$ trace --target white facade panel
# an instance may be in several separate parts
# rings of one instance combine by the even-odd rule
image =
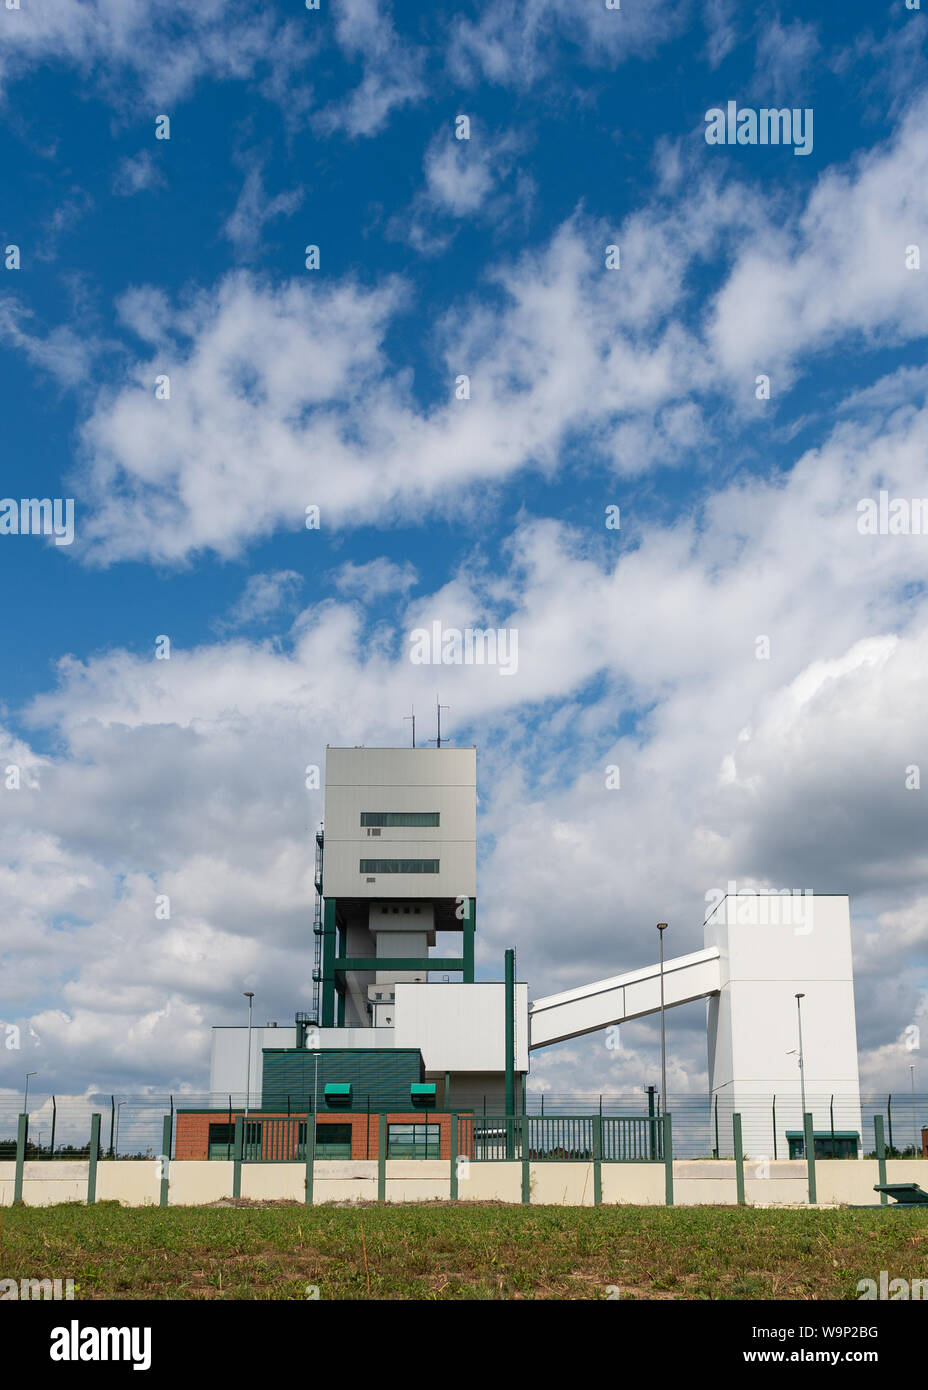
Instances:
[[[328,749],[326,754],[324,888],[327,898],[420,899],[472,897],[476,894],[476,749]],[[364,827],[361,823],[362,812],[438,812],[440,825]],[[399,860],[438,860],[439,872],[397,873],[360,870],[361,860]]]
[[[708,1002],[709,1084],[729,1117],[733,1110],[741,1113],[746,1154],[772,1154],[772,1096],[777,1098],[777,1152],[786,1155],[786,1130],[802,1129],[797,993],[801,993],[802,1047],[806,1100],[817,1131],[831,1128],[830,1097],[834,1096],[835,1130],[855,1130],[862,1138],[849,902],[846,896],[731,894],[715,907],[705,923],[705,941],[719,948],[721,992]]]
[[[505,984],[496,982],[467,984],[430,982],[425,984],[398,983],[396,987],[395,1046],[420,1048],[427,1072],[463,1072],[484,1073],[505,1071]],[[517,982],[515,986],[515,1070],[528,1070],[528,986]]]
[[[210,1092],[244,1099],[246,1092],[246,1074],[248,1067],[248,1026],[217,1026],[212,1029],[210,1076]],[[296,1027],[292,1026],[271,1028],[254,1026],[251,1031],[251,1066],[250,1105],[260,1105],[262,1080],[262,1048],[284,1048],[296,1046]]]

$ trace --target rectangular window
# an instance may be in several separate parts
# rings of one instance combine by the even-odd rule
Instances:
[[[399,873],[403,874],[422,873],[438,873],[440,860],[436,859],[361,859],[359,872],[363,874],[376,874]]]
[[[210,1160],[231,1160],[233,1156],[234,1126],[227,1123],[210,1123],[208,1134],[208,1156]]]
[[[438,827],[440,823],[440,813],[415,811],[405,812],[369,812],[361,812],[360,823],[362,827]]]
[[[440,1159],[441,1128],[439,1124],[432,1125],[418,1124],[389,1124],[388,1132],[387,1158],[426,1159]]]
[[[316,1123],[316,1156],[320,1159],[351,1159],[352,1126],[347,1124]],[[303,1131],[303,1142],[305,1142],[305,1125]]]

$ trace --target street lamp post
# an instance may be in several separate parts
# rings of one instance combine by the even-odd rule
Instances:
[[[802,1035],[801,1004],[801,999],[806,996],[800,992],[795,995],[797,1002],[798,1032],[799,1040],[799,1060],[801,1095],[802,1113],[802,1122],[803,1136],[805,1133],[806,1100],[804,1078],[804,1059]]]
[[[660,951],[660,1020],[661,1042],[661,1080],[662,1114],[666,1114],[667,1107],[666,1098],[666,1060],[665,1037],[664,965],[663,934],[667,927],[668,923],[661,923],[656,925],[659,933]]]
[[[244,1140],[247,1145],[247,1128],[250,1100],[250,1079],[251,1057],[252,1025],[252,1015],[254,992],[246,991],[242,995],[248,999],[248,1034],[246,1080],[246,1095],[244,1117]]]
[[[314,1075],[313,1108],[312,1120],[313,1130],[313,1153],[315,1153],[315,1140],[318,1133],[317,1124],[317,1103],[318,1081],[318,1062],[320,1054],[317,1050],[313,1055],[314,1057]],[[307,1140],[309,1140],[309,1135],[307,1132]]]

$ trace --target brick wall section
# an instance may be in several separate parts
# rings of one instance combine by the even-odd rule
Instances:
[[[225,1124],[229,1122],[228,1112],[211,1112],[178,1113],[175,1120],[174,1158],[178,1160],[204,1160],[208,1158],[209,1124]],[[317,1124],[350,1124],[352,1128],[352,1159],[376,1159],[378,1155],[378,1126],[382,1116],[353,1112],[318,1114]],[[385,1117],[388,1124],[424,1124],[427,1116],[430,1127],[438,1125],[441,1131],[440,1158],[451,1160],[450,1115],[417,1111],[391,1112]],[[459,1119],[459,1151],[468,1152],[465,1136],[469,1136],[468,1118],[462,1115]],[[274,1117],[285,1117],[285,1112],[277,1112],[273,1115],[263,1113],[254,1116],[255,1122]],[[290,1116],[294,1121],[305,1120],[305,1115]],[[294,1123],[292,1132],[295,1143],[298,1126]],[[232,1111],[232,1122],[242,1112]]]

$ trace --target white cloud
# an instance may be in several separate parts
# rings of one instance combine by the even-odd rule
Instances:
[[[639,0],[620,9],[607,10],[604,4],[591,4],[586,0],[563,0],[557,5],[545,0],[493,0],[481,8],[479,20],[460,18],[455,23],[448,61],[452,74],[459,81],[470,84],[481,78],[495,84],[525,88],[556,72],[563,61],[564,45],[578,50],[583,61],[593,67],[616,67],[628,58],[651,54],[682,29],[685,19],[680,7],[669,6],[661,0]]]
[[[224,225],[224,234],[232,243],[239,257],[244,259],[255,256],[265,224],[281,216],[291,216],[303,202],[304,190],[300,188],[281,193],[270,199],[264,190],[261,163],[252,163],[248,169],[234,210]]]
[[[364,604],[391,593],[407,594],[417,581],[417,573],[411,562],[407,561],[400,566],[382,556],[371,561],[360,564],[346,562],[334,575],[334,583],[339,593],[359,598]]]
[[[519,944],[519,969],[538,995],[648,962],[653,921],[670,920],[675,953],[698,948],[706,892],[731,878],[852,895],[859,952],[858,1007],[866,1064],[918,1014],[928,980],[928,933],[918,908],[925,872],[923,794],[904,789],[905,766],[928,766],[921,695],[928,648],[928,568],[923,537],[859,535],[855,503],[882,479],[899,495],[919,495],[928,436],[928,407],[899,411],[887,387],[884,410],[836,424],[832,437],[781,476],[737,479],[692,517],[664,525],[623,512],[623,531],[607,534],[597,507],[585,528],[525,518],[500,555],[475,554],[441,590],[406,603],[408,570],[383,559],[337,572],[342,593],[399,592],[394,622],[369,631],[357,603],[321,601],[300,615],[285,643],[231,641],[174,652],[169,662],[119,652],[60,664],[59,687],[34,702],[29,721],[50,730],[55,753],[39,760],[21,743],[2,752],[29,767],[30,790],[0,796],[5,948],[19,959],[15,1005],[63,1072],[137,1087],[181,1066],[168,1034],[173,1017],[183,1019],[189,1056],[205,1060],[208,1022],[227,1020],[246,978],[274,1018],[310,999],[311,832],[322,813],[321,795],[304,789],[305,766],[324,763],[324,744],[398,743],[409,706],[431,704],[437,672],[409,664],[403,634],[429,617],[518,628],[520,669],[506,682],[488,668],[441,668],[441,698],[451,706],[446,733],[480,745],[482,865],[479,962],[495,975],[504,945]],[[604,1082],[601,1043],[539,1061],[539,1077],[566,1090],[584,1076],[621,1089],[640,1079],[653,1039],[646,1024],[628,1031]],[[672,1016],[676,1085],[703,1085],[705,1039],[699,1017]],[[906,968],[906,986],[886,1006],[873,981]],[[171,896],[171,921],[155,919],[155,893]],[[606,790],[605,767],[620,765],[621,790]],[[756,660],[756,635],[770,636],[770,660]]]
[[[51,376],[64,387],[74,388],[88,379],[94,360],[103,346],[96,335],[88,331],[80,332],[68,325],[58,325],[42,333],[31,331],[32,311],[23,306],[13,295],[0,296],[0,339],[25,355],[30,362]]]
[[[751,90],[764,98],[767,105],[785,104],[797,107],[808,106],[808,74],[820,51],[816,25],[798,20],[784,25],[776,15],[762,23],[758,33],[755,68]]]
[[[346,99],[338,102],[323,111],[317,119],[319,127],[328,131],[343,130],[352,137],[373,136],[383,128],[393,110],[418,101],[425,95],[426,89],[423,79],[424,51],[410,45],[407,38],[398,36],[393,26],[391,7],[377,0],[340,0],[336,15],[336,32],[339,43],[347,58],[359,60],[362,65],[362,80]]]
[[[113,192],[119,196],[131,196],[142,191],[149,191],[166,186],[166,180],[151,151],[143,150],[134,155],[125,157],[118,165],[113,180]]]
[[[293,570],[268,572],[249,575],[243,593],[231,610],[225,627],[237,627],[264,620],[277,613],[283,606],[291,603],[298,589],[303,584],[303,577]]]
[[[565,439],[582,434],[590,460],[626,476],[691,457],[763,410],[753,395],[756,374],[772,376],[771,412],[818,352],[842,345],[848,353],[922,337],[928,329],[928,303],[904,254],[928,214],[928,145],[915,110],[891,140],[815,181],[805,206],[791,212],[781,196],[718,183],[704,151],[686,198],[669,208],[661,200],[614,227],[575,214],[542,246],[490,271],[493,308],[482,294],[443,313],[432,324],[433,357],[446,372],[447,394],[423,408],[411,400],[409,373],[387,363],[382,344],[395,315],[409,306],[409,293],[395,280],[376,288],[303,277],[276,288],[239,273],[177,305],[155,289],[137,288],[122,301],[123,316],[153,347],[120,388],[102,391],[82,431],[84,480],[75,482],[91,515],[83,553],[102,563],[133,555],[176,564],[207,548],[227,557],[277,529],[301,530],[308,504],[321,506],[323,527],[335,528],[448,515],[477,498],[477,491],[528,466],[549,476],[560,468]],[[721,255],[729,258],[716,291],[695,300],[691,281]],[[621,270],[606,271],[603,253],[611,242],[620,246]],[[171,375],[171,401],[154,399],[154,377]],[[455,399],[455,380],[470,377],[470,400]]]

